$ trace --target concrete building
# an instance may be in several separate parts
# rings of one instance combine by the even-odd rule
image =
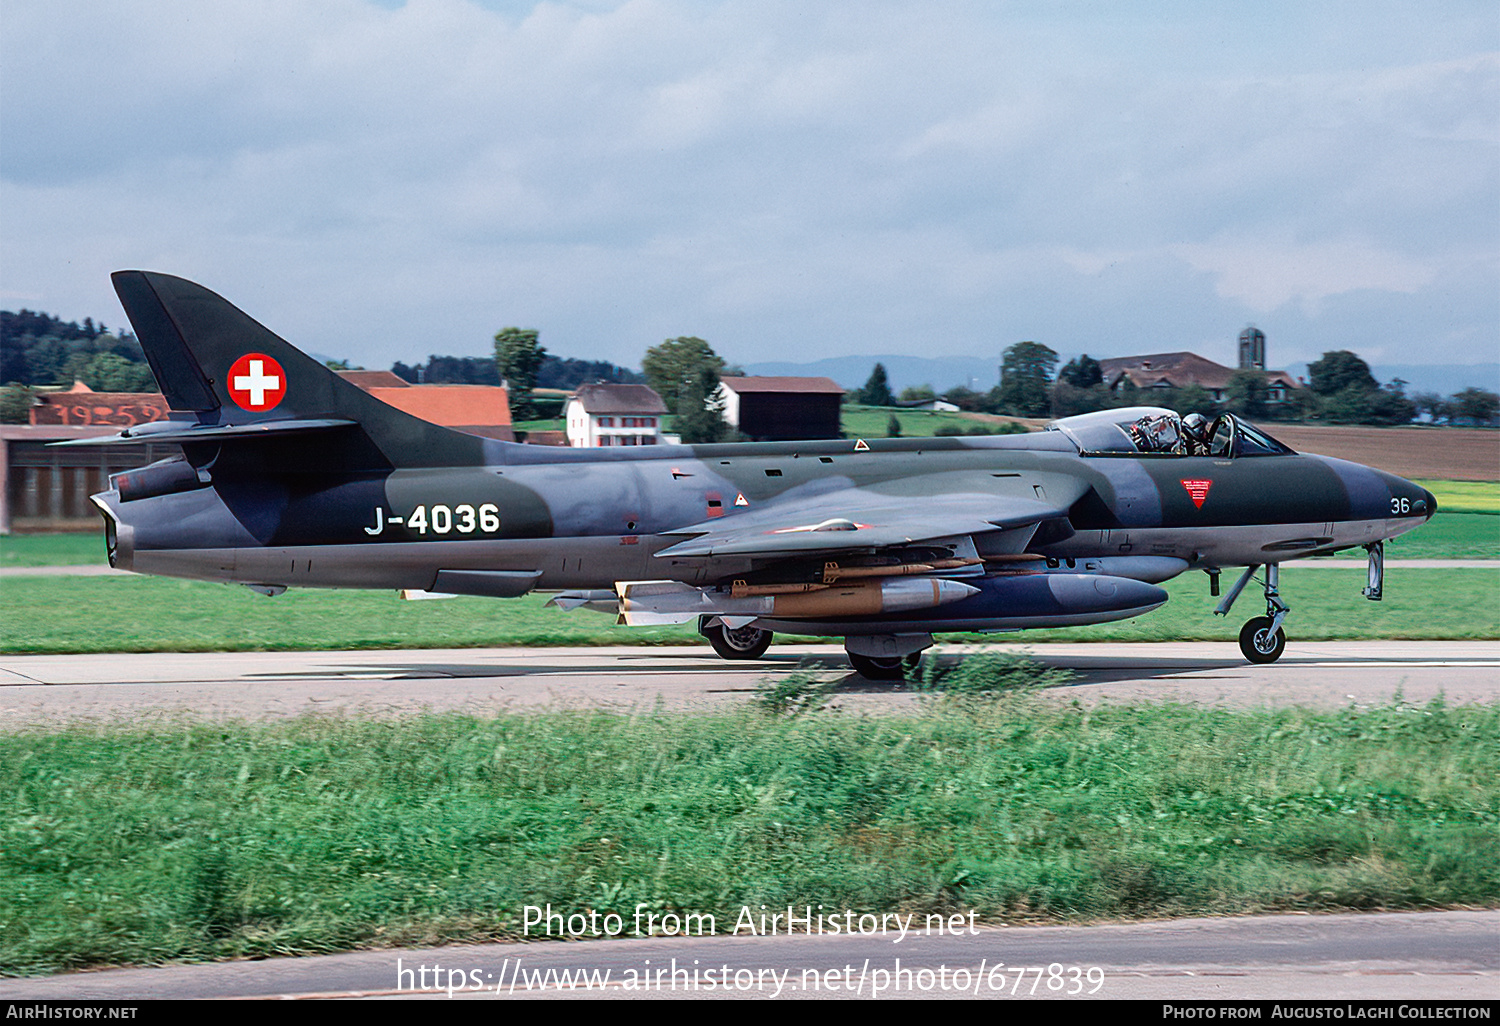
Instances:
[[[631,384],[596,384],[582,386],[568,399],[565,409],[567,444],[573,447],[652,445],[661,443],[661,423],[666,407],[659,395],[647,386]]]

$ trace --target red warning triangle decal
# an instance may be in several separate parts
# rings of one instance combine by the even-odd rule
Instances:
[[[1190,495],[1196,507],[1202,508],[1213,482],[1208,479],[1185,479],[1180,482]]]
[[[855,451],[869,451],[870,447],[863,439],[857,439],[854,448]]]

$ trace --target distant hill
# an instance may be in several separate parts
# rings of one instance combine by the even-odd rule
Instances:
[[[1382,385],[1398,378],[1407,382],[1406,391],[1408,395],[1420,392],[1430,392],[1447,396],[1469,387],[1484,388],[1493,391],[1500,391],[1500,362],[1475,364],[1391,365],[1372,365],[1371,372]]]

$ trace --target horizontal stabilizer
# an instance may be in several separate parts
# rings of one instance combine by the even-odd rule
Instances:
[[[153,422],[123,430],[118,435],[69,440],[50,444],[56,446],[136,445],[167,442],[176,444],[199,442],[211,442],[230,438],[242,439],[312,433],[355,426],[355,421],[343,419],[323,419],[262,421],[257,423],[224,425],[194,424],[173,420]]]

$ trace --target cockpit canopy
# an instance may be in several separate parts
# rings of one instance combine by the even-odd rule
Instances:
[[[1294,454],[1294,450],[1232,414],[1223,413],[1210,423],[1200,442],[1183,428],[1183,418],[1171,410],[1155,407],[1129,407],[1102,411],[1061,419],[1048,424],[1046,430],[1062,432],[1085,455],[1211,456],[1220,459]]]

